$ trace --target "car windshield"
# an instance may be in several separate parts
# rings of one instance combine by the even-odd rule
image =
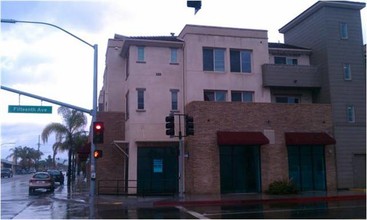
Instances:
[[[41,179],[48,179],[49,177],[49,175],[45,173],[38,173],[40,174],[36,174],[32,177],[34,178]]]
[[[60,171],[55,170],[51,170],[47,172],[50,173],[52,175],[60,175]]]

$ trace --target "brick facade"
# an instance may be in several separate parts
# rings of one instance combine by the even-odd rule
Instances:
[[[295,105],[266,103],[243,103],[199,102],[195,101],[188,104],[186,109],[187,113],[194,118],[195,130],[195,135],[187,137],[185,141],[185,151],[189,155],[185,162],[185,185],[186,193],[191,194],[220,194],[220,168],[219,147],[217,143],[217,131],[255,131],[262,132],[269,139],[270,144],[260,146],[261,162],[261,179],[262,191],[267,190],[269,184],[273,181],[288,178],[288,164],[287,149],[285,141],[285,132],[324,132],[332,135],[332,126],[331,105],[325,104],[299,104]],[[325,166],[327,190],[336,190],[335,150],[333,145],[327,145],[325,148]]]
[[[97,190],[100,180],[115,180],[112,184],[116,184],[116,180],[120,180],[125,179],[124,175],[125,171],[125,167],[124,162],[126,157],[113,143],[113,141],[125,139],[125,114],[122,112],[98,112],[97,117],[97,121],[104,122],[104,144],[96,144],[96,149],[103,150],[103,157],[96,159],[96,182]]]

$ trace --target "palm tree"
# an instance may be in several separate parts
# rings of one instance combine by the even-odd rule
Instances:
[[[41,136],[44,143],[48,141],[48,137],[53,133],[56,135],[56,139],[61,143],[55,145],[54,149],[59,151],[68,150],[68,169],[67,184],[69,188],[70,186],[71,178],[72,158],[76,151],[75,146],[75,141],[74,137],[81,132],[87,123],[87,119],[85,115],[81,112],[74,110],[72,110],[66,107],[58,107],[58,114],[62,116],[63,123],[51,123],[46,126],[43,131]]]
[[[7,159],[10,158],[12,158],[14,164],[17,165],[18,165],[18,160],[20,157],[22,148],[21,146],[17,146],[19,147],[12,148],[9,150],[13,152],[5,158]]]
[[[15,163],[15,165],[18,165],[18,161],[20,158],[19,165],[24,169],[29,170],[43,154],[43,153],[39,151],[32,148],[30,148],[26,146],[24,147],[19,146],[9,150],[13,152],[6,158],[8,158],[12,157],[13,159],[13,163]]]

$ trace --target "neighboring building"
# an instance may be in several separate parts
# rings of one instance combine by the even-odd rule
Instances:
[[[333,130],[334,136],[336,140],[336,155],[338,183],[338,188],[349,188],[358,187],[365,188],[366,184],[366,73],[363,44],[360,10],[365,7],[365,3],[352,2],[346,1],[323,1],[315,4],[280,29],[280,32],[284,34],[285,43],[312,49],[312,54],[310,57],[310,64],[318,67],[321,78],[321,88],[318,92],[314,93],[316,103],[330,103],[332,106],[332,112],[334,125]]]
[[[171,113],[188,114],[194,118],[195,135],[184,138],[185,148],[184,166],[185,193],[219,193],[258,192],[265,191],[270,183],[276,180],[291,179],[296,183],[300,190],[333,190],[337,188],[336,173],[334,127],[332,102],[320,101],[326,84],[322,76],[324,72],[319,63],[314,62],[314,49],[305,45],[289,42],[285,44],[267,43],[267,31],[247,29],[186,25],[178,36],[156,37],[129,37],[118,35],[109,40],[106,55],[106,66],[103,85],[99,99],[99,112],[96,119],[104,121],[108,139],[101,145],[97,145],[97,149],[103,149],[105,155],[97,161],[97,189],[99,193],[178,193],[178,167],[179,141],[177,137],[171,138],[165,134],[165,117]],[[178,124],[179,116],[175,116],[177,136],[179,128]],[[320,1],[305,12],[310,11],[314,7],[325,4]]]

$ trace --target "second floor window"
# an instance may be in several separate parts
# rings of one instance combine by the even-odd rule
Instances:
[[[277,103],[281,103],[296,104],[300,103],[300,97],[296,96],[276,96],[275,98],[275,102]]]
[[[298,63],[298,60],[296,58],[282,57],[277,56],[275,57],[274,58],[274,63],[277,64],[295,65],[299,64]]]
[[[231,49],[230,52],[230,64],[231,72],[236,72],[251,73],[251,51],[249,50],[235,50]]]
[[[144,97],[145,89],[143,88],[137,88],[137,110],[144,110],[145,108],[145,104]]]
[[[221,102],[225,102],[226,100],[226,91],[214,90],[216,91],[210,90],[205,90],[204,93],[204,101],[210,101]]]
[[[171,90],[171,110],[174,111],[178,111],[178,94],[179,90],[175,89],[171,89],[170,92]]]
[[[203,70],[206,71],[224,72],[225,68],[225,64],[224,59],[225,55],[225,49],[213,48],[203,48]]]
[[[137,61],[140,62],[145,62],[145,47],[143,46],[138,46],[137,49]]]
[[[234,102],[253,102],[253,96],[254,92],[248,91],[232,91],[231,94],[231,101]]]

